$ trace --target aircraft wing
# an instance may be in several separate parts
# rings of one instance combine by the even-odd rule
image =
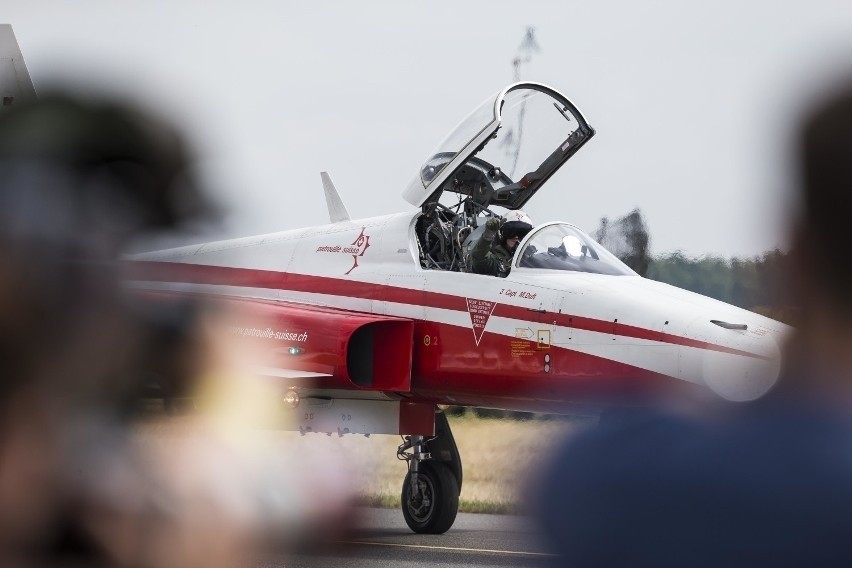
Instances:
[[[328,377],[333,376],[329,373],[321,373],[275,367],[255,367],[251,370],[257,375],[269,377],[276,377],[284,379],[303,379],[323,377]]]
[[[36,94],[31,78],[25,64],[11,25],[7,24],[0,24],[0,96],[2,100],[0,108],[10,106],[14,103],[34,99]]]

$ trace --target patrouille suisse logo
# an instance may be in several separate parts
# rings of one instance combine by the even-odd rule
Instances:
[[[339,245],[323,246],[318,247],[316,251],[318,253],[322,252],[331,253],[338,253],[351,255],[353,260],[353,264],[345,274],[346,275],[350,274],[353,270],[359,266],[358,262],[358,258],[364,256],[365,252],[370,246],[370,236],[365,233],[365,227],[362,227],[361,231],[357,238],[350,245],[346,246]]]

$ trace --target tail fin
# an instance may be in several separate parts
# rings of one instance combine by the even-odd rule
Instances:
[[[0,111],[16,102],[35,99],[36,93],[22,56],[21,52],[10,24],[0,24],[0,96],[2,100]]]
[[[327,172],[320,172],[321,176],[331,223],[350,220],[351,218],[336,189],[332,181]]]

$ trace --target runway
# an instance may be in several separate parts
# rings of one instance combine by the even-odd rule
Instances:
[[[416,535],[408,529],[399,510],[393,509],[358,509],[357,529],[350,535],[319,553],[281,556],[264,560],[256,568],[332,567],[339,568],[344,561],[347,568],[384,566],[389,567],[399,566],[418,567],[450,565],[461,567],[545,566],[554,559],[540,543],[536,532],[528,518],[516,516],[473,514],[459,514],[452,529],[443,535]]]

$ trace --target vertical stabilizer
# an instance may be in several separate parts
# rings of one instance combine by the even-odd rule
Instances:
[[[36,95],[34,87],[17,42],[10,24],[0,24],[0,102],[0,111],[5,107],[10,106],[14,103],[34,99]]]
[[[351,220],[350,216],[337,191],[332,181],[327,172],[320,172],[321,176],[327,204],[330,220],[333,223]]]

